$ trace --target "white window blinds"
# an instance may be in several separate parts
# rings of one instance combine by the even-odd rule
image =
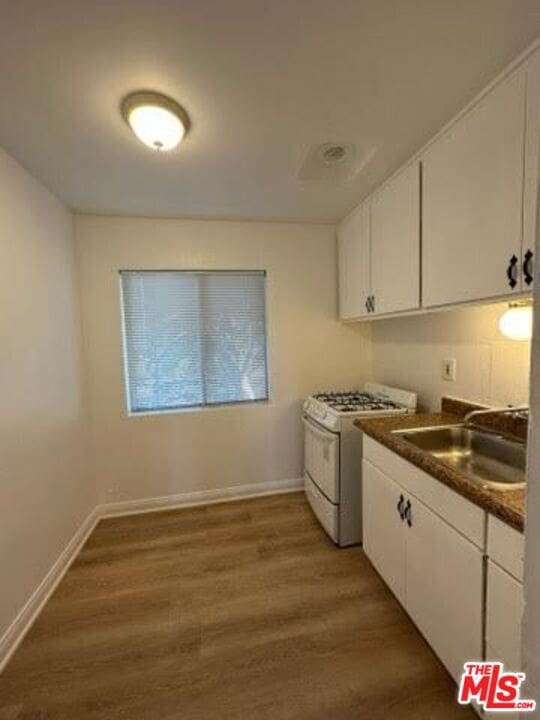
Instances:
[[[180,408],[261,400],[268,399],[265,305],[265,273],[261,271],[120,271],[123,313],[124,355],[128,408],[131,413],[170,410]]]

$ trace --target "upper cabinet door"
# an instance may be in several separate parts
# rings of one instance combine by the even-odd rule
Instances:
[[[529,61],[526,69],[527,77],[527,110],[526,123],[524,193],[523,204],[523,254],[522,259],[523,281],[523,290],[532,290],[535,261],[534,257],[537,229],[540,221],[539,192],[540,144],[540,49],[534,53]]]
[[[366,305],[370,291],[371,280],[370,275],[370,204],[364,203],[353,210],[341,223],[338,229],[339,296],[339,314],[341,319],[355,319],[369,314]]]
[[[423,158],[422,206],[423,290],[423,306],[430,307],[507,295],[521,289],[522,208],[524,163],[526,76],[521,68],[487,95],[427,150]],[[514,273],[515,282],[509,282],[507,271]]]
[[[391,313],[416,309],[420,306],[420,163],[415,162],[400,172],[379,192],[373,197],[371,218],[372,293],[374,297],[375,314]]]

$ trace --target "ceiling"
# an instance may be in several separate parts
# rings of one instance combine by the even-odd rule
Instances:
[[[499,71],[540,34],[540,2],[534,0],[50,0],[0,0],[0,143],[73,210],[90,213],[259,219],[330,222],[340,218],[424,142]],[[175,97],[191,115],[192,127],[184,143],[172,154],[156,154],[137,142],[117,111],[122,96],[136,89],[153,89]],[[297,175],[310,145],[334,141],[355,144],[358,158],[371,158],[352,179],[300,180]]]

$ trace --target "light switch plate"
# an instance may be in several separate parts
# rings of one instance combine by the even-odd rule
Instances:
[[[444,358],[442,368],[442,376],[444,380],[452,382],[456,380],[456,369],[457,363],[455,358]]]

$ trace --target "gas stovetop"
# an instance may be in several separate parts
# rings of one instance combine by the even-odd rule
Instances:
[[[371,415],[375,416],[392,415],[415,412],[417,403],[417,397],[415,393],[375,383],[366,383],[363,388],[350,391],[319,392],[307,398],[303,406],[304,416],[313,419],[319,424],[335,432],[353,428],[353,422],[356,418]]]
[[[365,392],[353,391],[351,392],[329,392],[317,393],[313,397],[320,402],[339,412],[357,412],[378,410],[399,409],[399,405],[388,398],[384,396]]]

